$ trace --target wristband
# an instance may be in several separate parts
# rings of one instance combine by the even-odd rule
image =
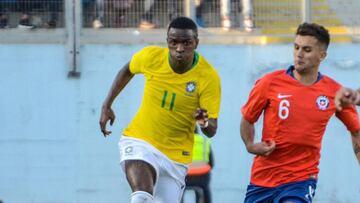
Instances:
[[[207,121],[203,124],[205,125],[200,125],[199,123],[200,128],[207,128],[209,124],[209,122]]]

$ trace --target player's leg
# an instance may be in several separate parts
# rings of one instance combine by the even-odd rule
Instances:
[[[154,196],[156,201],[165,203],[169,202],[174,203],[180,203],[182,198],[185,187],[185,184],[182,183],[176,180],[172,177],[167,175],[161,175],[158,180],[155,186]]]
[[[202,201],[205,201],[205,203],[211,203],[211,194],[209,186],[210,176],[210,174],[204,174],[206,175],[187,176],[186,179],[186,187],[189,188],[193,187],[196,199],[196,203],[202,203]]]
[[[156,173],[154,168],[148,163],[144,161],[140,160],[126,160],[125,163],[125,170],[127,179],[130,186],[133,192],[131,196],[131,203],[152,203],[153,201],[153,191],[156,178]]]
[[[154,191],[154,186],[157,180],[158,174],[158,169],[157,158],[153,151],[153,147],[149,144],[143,141],[134,138],[122,137],[119,142],[120,156],[120,163],[128,181],[133,193],[131,195],[131,203],[153,203],[154,201],[153,195]]]
[[[160,168],[160,174],[155,185],[154,191],[154,195],[157,201],[165,203],[180,203],[184,192],[185,186],[185,177],[187,173],[187,165],[178,163],[172,161],[163,154],[159,152],[158,157],[161,163]]]
[[[200,195],[201,194],[203,195],[203,201],[206,203],[210,203],[212,202],[210,186],[210,173],[209,173],[202,175],[194,176],[192,182],[192,186],[196,186],[200,188],[201,188],[202,191],[199,191],[203,193],[198,194],[200,192],[196,191],[197,197],[197,203],[199,203]],[[188,183],[187,184],[188,186]]]
[[[190,187],[197,186],[198,186],[197,177],[195,176],[191,176],[187,175],[185,179],[186,186],[185,190]],[[197,191],[194,191],[195,195],[196,203],[199,203],[200,195]]]
[[[212,201],[211,195],[210,184],[210,176],[211,176],[209,172],[208,174],[204,175],[203,179],[205,179],[202,182],[202,186],[204,193],[205,203],[211,203]]]

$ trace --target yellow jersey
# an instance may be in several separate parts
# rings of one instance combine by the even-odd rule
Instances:
[[[182,74],[175,73],[169,63],[169,49],[155,46],[149,46],[144,48],[133,56],[130,63],[130,71],[134,74],[143,74],[145,79],[144,92],[141,106],[130,124],[122,133],[127,136],[141,139],[151,144],[173,161],[185,164],[192,162],[192,153],[194,138],[194,129],[196,120],[192,115],[198,107],[205,108],[208,112],[209,118],[217,118],[219,113],[221,89],[220,86],[220,78],[216,71],[202,56],[197,53],[195,55],[195,60],[192,69]]]

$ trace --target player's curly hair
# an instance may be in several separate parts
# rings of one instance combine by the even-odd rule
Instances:
[[[196,38],[198,35],[198,31],[197,26],[193,20],[187,17],[178,17],[171,21],[171,22],[168,27],[167,32],[168,33],[170,29],[170,28],[183,29],[190,29],[194,31]]]
[[[324,27],[318,24],[314,23],[306,23],[306,22],[299,25],[296,32],[296,35],[307,36],[312,36],[316,38],[322,45],[324,45],[326,51],[330,42],[330,36],[328,30]]]

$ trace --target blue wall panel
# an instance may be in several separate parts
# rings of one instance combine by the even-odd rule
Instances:
[[[67,78],[68,67],[65,47],[61,45],[0,45],[0,198],[6,203],[109,203],[129,202],[130,189],[118,164],[119,157],[117,144],[122,130],[130,121],[136,112],[142,98],[143,76],[136,76],[117,99],[114,104],[117,117],[115,124],[111,129],[114,135],[104,139],[99,129],[98,121],[102,102],[119,68],[130,59],[132,55],[144,45],[87,45],[81,47],[81,77],[77,79]],[[286,68],[292,61],[292,45],[269,45],[265,46],[245,45],[234,46],[214,45],[200,45],[199,50],[217,69],[222,79],[222,102],[218,133],[212,142],[215,154],[215,166],[211,185],[215,203],[242,202],[249,178],[252,156],[247,153],[239,136],[240,108],[244,103],[256,79],[265,73],[275,69]],[[344,126],[336,119],[332,119],[327,129],[323,144],[319,182],[315,201],[320,203],[339,202],[357,203],[360,199],[360,170],[352,150],[350,137]],[[360,86],[359,79],[360,75],[359,46],[350,44],[330,46],[328,58],[322,63],[321,72],[335,78],[346,86],[355,87]],[[256,124],[257,140],[261,131],[261,120]]]

